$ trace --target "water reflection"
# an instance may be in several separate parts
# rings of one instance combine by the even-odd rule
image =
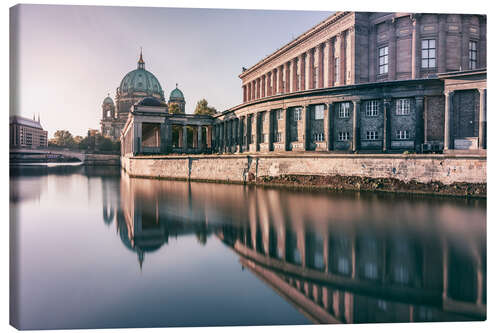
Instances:
[[[137,253],[140,266],[144,260],[144,254],[167,244],[169,236],[185,234],[196,234],[201,243],[213,232],[233,251],[239,255],[241,264],[252,272],[315,323],[345,323],[480,320],[486,317],[485,202],[480,200],[423,198],[411,199],[394,195],[305,193],[238,186],[137,179],[122,174],[120,185],[120,201],[116,214],[120,238],[125,246]],[[103,218],[108,220],[110,207],[103,209]]]
[[[462,199],[351,193],[314,193],[218,184],[180,182],[130,178],[118,169],[75,167],[70,171],[66,168],[44,170],[41,174],[31,170],[29,175],[11,175],[11,247],[18,250],[11,263],[11,277],[20,283],[11,288],[11,311],[16,308],[21,326],[25,329],[289,324],[482,320],[486,318],[486,201]]]

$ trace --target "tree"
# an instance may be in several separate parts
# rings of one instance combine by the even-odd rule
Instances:
[[[217,111],[215,108],[211,107],[208,106],[208,103],[206,99],[203,99],[199,101],[198,100],[196,108],[194,113],[198,115],[212,115],[216,113]]]
[[[58,146],[61,147],[65,147],[69,148],[74,147],[75,143],[75,142],[72,135],[69,131],[65,130],[59,130],[55,132],[54,137],[54,138],[50,140],[52,145]]]
[[[169,103],[168,112],[171,114],[180,114],[182,113],[179,105],[175,103],[171,103],[170,105]]]

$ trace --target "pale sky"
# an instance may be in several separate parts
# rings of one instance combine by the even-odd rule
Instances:
[[[220,112],[241,103],[242,99],[241,81],[238,77],[243,66],[248,68],[266,56],[329,16],[334,12],[200,9],[120,7],[32,5],[21,5],[17,37],[13,41],[19,42],[19,77],[16,82],[19,92],[17,113],[30,119],[34,113],[40,113],[42,126],[49,132],[50,138],[57,129],[67,129],[74,135],[85,135],[89,128],[100,129],[101,103],[108,93],[114,98],[116,89],[125,74],[136,68],[139,52],[142,45],[146,68],[158,78],[167,99],[177,82],[186,99],[186,113],[192,113],[198,100],[204,98]],[[12,108],[17,109],[14,102]]]

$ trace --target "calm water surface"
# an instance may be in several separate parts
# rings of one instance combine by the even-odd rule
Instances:
[[[34,167],[20,173],[11,171],[10,197],[11,219],[11,319],[19,328],[27,329],[289,324],[480,320],[486,319],[486,201],[461,199],[350,193],[312,193],[229,185],[134,179],[113,168],[56,167],[41,170]]]

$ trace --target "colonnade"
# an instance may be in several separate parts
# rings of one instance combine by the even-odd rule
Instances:
[[[343,31],[323,42],[303,52],[292,59],[286,61],[247,83],[243,85],[243,102],[247,102],[265,97],[310,89],[323,88],[346,84],[346,38],[351,38],[351,47],[354,43],[353,26],[347,30]],[[335,47],[337,43],[339,47],[338,57],[335,57],[336,52]]]

